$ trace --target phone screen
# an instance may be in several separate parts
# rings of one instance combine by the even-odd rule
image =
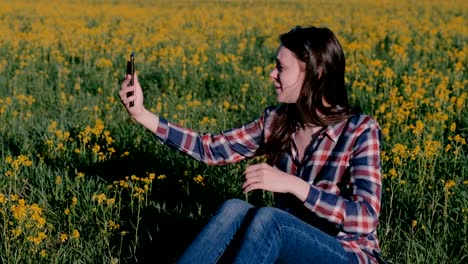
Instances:
[[[132,52],[130,56],[130,58],[127,62],[127,72],[126,70],[127,75],[131,75],[132,76],[130,81],[128,85],[129,86],[133,86],[134,84],[134,74],[135,70],[134,63],[134,52]],[[127,98],[128,97],[133,95],[133,92],[128,92],[127,94]],[[130,103],[130,107],[132,107],[134,106],[134,102],[132,100]]]

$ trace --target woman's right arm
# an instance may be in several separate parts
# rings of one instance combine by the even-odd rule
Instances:
[[[204,133],[202,134],[169,122],[165,118],[160,118],[156,131],[153,131],[158,139],[164,144],[172,148],[182,152],[201,162],[212,165],[220,165],[237,162],[246,158],[255,156],[256,153],[261,144],[263,136],[263,117],[260,118],[238,128],[228,130],[218,134]]]
[[[154,133],[162,143],[180,151],[199,161],[212,165],[218,165],[237,162],[248,157],[254,156],[264,139],[264,128],[265,120],[271,111],[267,109],[260,118],[238,128],[228,130],[218,134],[205,133],[201,134],[191,130],[169,122],[165,119],[159,117],[153,113],[145,109],[143,105],[143,94],[136,75],[135,74],[134,86],[127,87],[130,80],[130,76],[128,76],[123,83],[119,94],[122,102],[133,119]],[[126,96],[128,92],[133,92],[133,96]],[[130,101],[134,101],[134,105],[130,106]]]

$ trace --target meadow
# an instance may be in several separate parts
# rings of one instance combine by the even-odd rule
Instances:
[[[267,75],[274,66],[279,35],[298,25],[327,26],[335,32],[344,48],[347,62],[346,79],[351,101],[376,118],[382,129],[383,137],[381,153],[384,190],[378,234],[384,257],[394,263],[468,263],[468,129],[467,48],[468,3],[464,1],[317,0],[303,1],[174,1],[126,0],[47,1],[3,0],[0,6],[0,263],[174,263],[221,202],[234,196],[257,205],[270,205],[272,201],[271,193],[256,191],[246,196],[241,192],[242,172],[247,164],[259,162],[255,159],[227,166],[209,166],[199,163],[160,144],[152,134],[131,120],[119,100],[118,95],[128,56],[134,50],[137,72],[145,94],[145,106],[174,122],[201,132],[220,132],[256,118],[266,106],[275,104],[275,92]]]

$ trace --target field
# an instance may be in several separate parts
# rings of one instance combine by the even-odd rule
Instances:
[[[267,75],[274,66],[279,34],[289,31],[295,25],[327,26],[335,32],[344,47],[347,63],[346,79],[351,101],[376,118],[383,131],[382,158],[384,192],[378,233],[384,257],[394,263],[468,263],[468,129],[467,48],[468,2],[462,0],[446,1],[401,1],[379,0],[321,1],[173,1],[125,0],[47,1],[3,0],[0,6],[0,263],[174,263],[219,204],[228,198],[237,197],[259,205],[272,204],[271,193],[257,191],[244,197],[240,187],[244,166],[257,160],[250,160],[227,166],[206,166],[161,145],[151,133],[131,120],[119,100],[118,92],[128,56],[134,50],[136,54],[136,66],[145,95],[145,106],[168,119],[201,132],[217,132],[243,124],[258,116],[266,106],[275,104],[275,92]]]

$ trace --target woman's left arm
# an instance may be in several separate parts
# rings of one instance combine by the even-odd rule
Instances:
[[[331,222],[335,223],[340,229],[347,233],[368,234],[372,232],[377,228],[379,215],[381,206],[381,190],[382,186],[380,156],[380,127],[373,121],[368,123],[366,128],[359,134],[354,142],[350,164],[350,176],[353,182],[353,191],[351,196],[346,199],[341,196],[326,191],[315,186],[311,186],[304,205],[319,216],[324,218]]]
[[[367,234],[372,232],[377,228],[380,209],[381,189],[380,152],[380,127],[372,120],[365,123],[360,130],[352,148],[353,156],[350,162],[350,177],[354,180],[353,193],[349,199],[310,184],[297,176],[288,174],[276,168],[264,163],[247,166],[245,173],[245,180],[243,186],[244,192],[260,189],[280,193],[291,193],[303,202],[306,207],[317,215],[335,224],[341,230],[348,233]]]

